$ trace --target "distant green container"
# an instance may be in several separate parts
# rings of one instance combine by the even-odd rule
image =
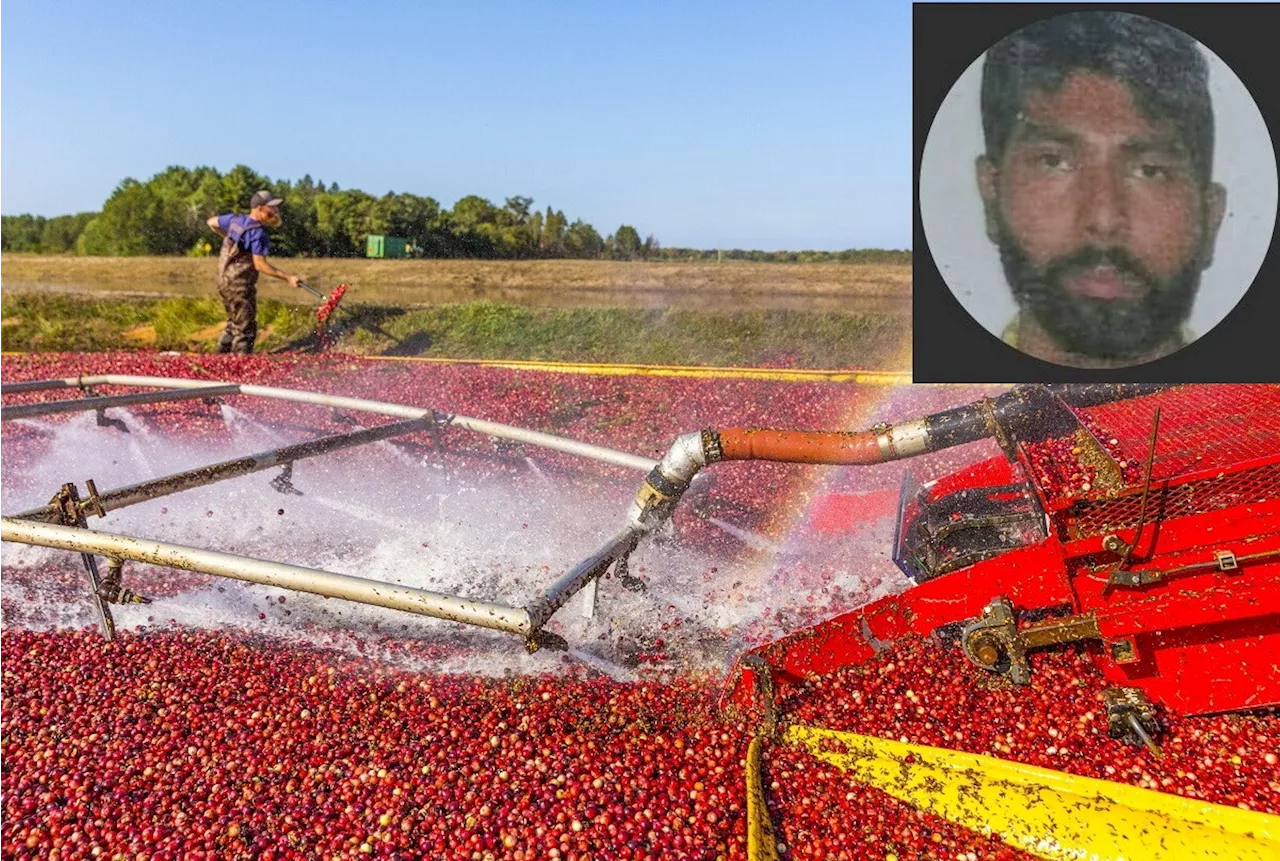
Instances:
[[[404,259],[407,255],[408,241],[397,237],[378,235],[367,235],[366,257],[373,258]]]

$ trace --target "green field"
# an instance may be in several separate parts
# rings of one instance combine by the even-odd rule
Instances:
[[[439,357],[697,365],[734,365],[907,370],[910,328],[897,316],[777,311],[712,312],[692,309],[552,308],[477,302],[409,309],[363,305],[351,306],[352,315],[335,315],[333,322],[343,322],[345,333],[335,348],[356,353]],[[157,299],[6,291],[0,299],[0,345],[6,351],[91,351],[131,348],[208,352],[214,348],[225,317],[218,299],[174,296]],[[259,350],[313,349],[314,317],[310,308],[267,299],[259,303]]]
[[[910,267],[847,264],[649,264],[602,261],[394,261],[293,259],[276,261],[288,271],[298,271],[325,292],[341,281],[351,285],[333,322],[345,327],[336,349],[358,353],[460,358],[697,365],[735,365],[910,370]],[[184,258],[89,258],[6,254],[3,258],[4,291],[0,301],[0,345],[6,351],[93,351],[124,348],[205,352],[214,349],[226,316],[213,288],[213,261]],[[259,351],[315,349],[315,300],[273,279],[263,278],[259,294]]]

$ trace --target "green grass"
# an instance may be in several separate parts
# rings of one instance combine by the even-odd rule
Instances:
[[[868,368],[898,371],[908,369],[910,321],[890,315],[756,310],[725,312],[673,308],[664,310],[580,307],[534,307],[476,302],[411,309],[357,306],[350,308],[367,326],[349,329],[337,349],[366,354],[395,353],[437,357],[695,365],[754,365],[823,368]],[[145,346],[163,350],[211,351],[218,337],[209,330],[225,319],[219,300],[208,297],[174,297],[161,299],[99,298],[61,294],[6,291],[0,299],[0,342],[7,351],[91,351]],[[269,300],[259,300],[259,350],[266,351],[304,339],[314,328],[312,309]],[[123,334],[129,330],[137,331],[132,341]]]

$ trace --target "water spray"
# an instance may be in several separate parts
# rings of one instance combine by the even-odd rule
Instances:
[[[269,450],[100,493],[90,480],[83,500],[69,484],[48,505],[3,519],[3,540],[82,552],[104,635],[113,629],[93,554],[107,555],[113,569],[105,593],[116,600],[127,593],[118,580],[123,560],[128,559],[277,586],[516,633],[531,651],[547,646],[567,648],[563,639],[542,629],[573,595],[585,589],[587,614],[593,614],[599,579],[611,569],[626,581],[628,560],[642,539],[663,527],[702,468],[723,461],[761,460],[826,465],[869,465],[918,455],[992,436],[1008,451],[1019,440],[1055,432],[1074,420],[1067,406],[1102,403],[1147,394],[1161,387],[1139,385],[1053,386],[1020,387],[998,397],[915,420],[853,432],[804,432],[747,428],[707,429],[678,437],[660,462],[556,435],[416,407],[288,389],[210,381],[117,375],[101,375],[3,385],[0,394],[107,385],[153,387],[165,391],[103,398],[91,397],[0,409],[2,420],[202,397],[248,395],[384,415],[400,421]],[[326,571],[88,530],[85,517],[278,466],[290,471],[295,461],[411,433],[458,427],[512,443],[528,444],[648,473],[620,531],[522,607],[434,593]],[[288,474],[281,473],[278,490],[294,490]]]

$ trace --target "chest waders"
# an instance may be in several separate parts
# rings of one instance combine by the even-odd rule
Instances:
[[[252,353],[257,334],[256,313],[256,286],[258,275],[251,252],[240,247],[238,243],[246,228],[233,224],[229,229],[221,247],[217,276],[218,291],[229,319],[217,347],[217,353]]]

